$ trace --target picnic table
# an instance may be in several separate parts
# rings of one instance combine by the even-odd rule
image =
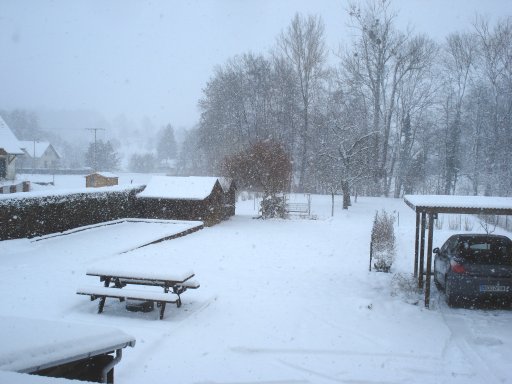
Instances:
[[[160,271],[146,271],[139,269],[135,270],[127,269],[120,269],[108,267],[95,267],[87,270],[86,275],[98,277],[104,286],[92,286],[82,287],[77,290],[77,294],[89,295],[92,300],[100,299],[98,307],[98,313],[102,312],[107,297],[114,298],[124,301],[128,299],[151,303],[157,303],[157,307],[160,307],[160,319],[163,319],[166,304],[176,304],[178,308],[181,307],[181,294],[188,289],[196,289],[201,286],[197,281],[192,279],[195,275],[193,271],[172,272]],[[142,289],[138,289],[124,288],[128,285],[151,286],[163,288],[163,292],[158,292]]]

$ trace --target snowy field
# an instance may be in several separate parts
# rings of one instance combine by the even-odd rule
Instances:
[[[410,273],[413,269],[415,214],[402,200],[360,197],[348,211],[342,211],[340,197],[332,218],[330,197],[313,195],[312,200],[312,219],[254,220],[256,202],[251,200],[237,202],[236,216],[227,221],[180,238],[121,253],[158,231],[158,224],[105,226],[38,241],[23,239],[0,242],[0,290],[4,293],[0,315],[75,322],[115,327],[137,338],[136,347],[125,349],[121,363],[115,369],[116,383],[195,383],[200,384],[363,383],[512,383],[509,360],[512,353],[512,312],[507,310],[451,309],[433,287],[431,309],[425,309],[420,296],[406,293],[392,284],[395,273]],[[183,307],[168,306],[163,320],[158,320],[158,312],[136,313],[126,311],[124,304],[108,299],[103,314],[97,314],[97,303],[75,293],[77,286],[100,283],[85,274],[86,269],[100,262],[128,265],[152,266],[156,269],[175,267],[193,269],[202,287],[183,293]],[[398,217],[395,226],[398,243],[398,257],[390,274],[368,272],[370,231],[375,212],[384,208]],[[434,246],[439,246],[451,233],[446,216],[443,230],[435,231]],[[474,231],[481,229],[475,221]]]

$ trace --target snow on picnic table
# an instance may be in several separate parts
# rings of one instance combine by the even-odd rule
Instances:
[[[1,323],[0,334],[2,342],[0,346],[0,370],[19,372],[31,372],[53,366],[58,362],[64,363],[110,352],[112,349],[123,348],[135,345],[135,339],[116,328],[79,324],[66,322],[24,318],[14,317],[1,317]]]
[[[115,240],[108,235],[113,226],[39,242],[23,239],[0,242],[1,291],[6,292],[0,314],[78,322],[116,327],[136,338],[136,346],[127,350],[116,370],[116,383],[165,382],[188,383],[321,383],[344,382],[385,383],[512,383],[508,369],[512,346],[511,312],[448,308],[434,289],[430,310],[400,294],[392,295],[392,274],[368,272],[370,231],[375,212],[384,208],[400,219],[396,226],[398,257],[392,272],[412,273],[415,224],[415,213],[401,200],[360,197],[348,211],[341,211],[339,199],[334,217],[330,218],[330,196],[315,196],[311,197],[313,220],[255,220],[255,204],[250,200],[237,203],[237,215],[228,221],[186,236],[121,254],[127,247],[125,240],[139,237],[139,229],[124,228],[126,235]],[[119,263],[126,266],[192,269],[202,287],[183,293],[181,309],[170,305],[161,321],[156,312],[136,313],[126,311],[123,303],[108,299],[103,314],[96,314],[98,304],[74,293],[79,285],[100,282],[84,273],[90,266],[99,262]],[[439,246],[452,232],[444,230],[435,232],[434,243]]]

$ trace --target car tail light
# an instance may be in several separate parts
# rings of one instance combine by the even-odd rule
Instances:
[[[452,260],[450,263],[452,272],[461,274],[466,272],[466,270],[464,266],[463,265],[456,262]]]

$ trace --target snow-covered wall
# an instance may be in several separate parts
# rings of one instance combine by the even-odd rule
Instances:
[[[3,195],[0,199],[0,240],[38,236],[63,231],[82,226],[129,217],[140,217],[135,196],[142,190],[143,186],[129,188],[96,190],[89,192],[82,191],[74,193],[61,193],[41,195],[26,193],[14,194],[9,198]]]
[[[127,218],[134,218],[202,221],[206,226],[214,225],[234,215],[234,193],[227,196],[217,182],[210,195],[201,200],[195,199],[172,199],[166,196],[166,191],[162,190],[151,198],[141,197],[140,192],[144,190],[145,185],[129,186],[117,186],[101,188],[85,188],[74,190],[56,190],[51,192],[45,191],[0,195],[0,240],[4,240],[39,236],[103,222]]]

